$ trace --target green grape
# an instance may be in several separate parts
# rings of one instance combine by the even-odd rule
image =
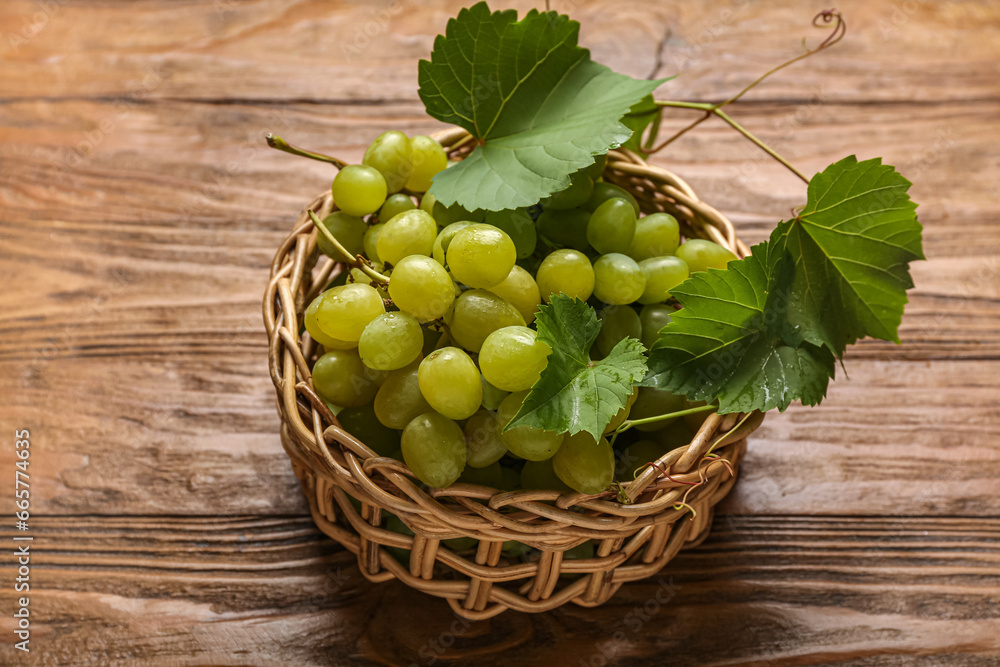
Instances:
[[[345,407],[357,407],[371,402],[379,389],[380,374],[364,365],[356,350],[330,350],[317,360],[312,370],[313,386],[320,397],[338,406]]]
[[[602,325],[592,352],[596,351],[600,358],[606,357],[619,342],[627,337],[639,340],[642,333],[640,317],[631,306],[608,306],[603,309],[599,315],[599,319]]]
[[[428,327],[422,329],[423,337],[422,356],[425,356],[436,349],[438,341],[441,339],[442,333]]]
[[[365,255],[371,262],[380,262],[382,261],[377,252],[377,242],[382,230],[385,226],[384,223],[378,223],[368,228],[363,238],[363,247]]]
[[[528,257],[534,252],[537,242],[537,234],[534,221],[524,208],[486,212],[484,222],[505,232],[511,239],[515,246],[518,260]]]
[[[377,240],[377,254],[382,262],[396,265],[405,257],[412,255],[430,256],[437,233],[437,227],[433,218],[421,210],[409,210],[395,216],[386,222]]]
[[[592,540],[588,540],[564,552],[563,557],[564,560],[578,560],[595,558],[595,546]],[[571,573],[559,576],[568,576],[577,577],[581,574]]]
[[[646,279],[646,286],[638,301],[642,304],[662,303],[671,297],[670,290],[686,280],[689,276],[688,266],[681,258],[673,256],[662,256],[641,260],[638,264]]]
[[[506,431],[501,430],[500,436],[502,441],[509,451],[517,456],[530,461],[541,461],[552,457],[558,450],[564,439],[564,435],[559,433],[526,426],[522,426]],[[497,411],[497,416],[504,428],[516,414],[528,392],[523,391],[510,394],[501,404]]]
[[[596,154],[594,163],[580,170],[583,173],[590,177],[595,182],[602,177],[607,161],[607,153],[599,155]]]
[[[688,445],[693,439],[695,435],[695,431],[691,430],[683,420],[681,420],[658,430],[647,434],[647,437],[654,440],[663,447],[663,451],[668,451],[678,447]]]
[[[618,411],[612,418],[604,430],[604,435],[608,435],[622,425],[626,418],[630,417],[630,411],[638,396],[638,387],[633,387],[632,393],[627,397],[625,406]]]
[[[393,429],[402,429],[415,417],[431,410],[430,406],[423,397],[419,387],[418,371],[419,365],[417,361],[404,368],[390,372],[388,376],[376,394],[373,407],[377,418],[384,426]]]
[[[415,418],[407,424],[402,434],[402,451],[404,462],[419,480],[431,487],[442,488],[449,486],[458,479],[465,467],[466,457],[465,439],[461,428],[452,420],[435,412],[427,412]]]
[[[480,409],[468,419],[463,429],[467,448],[467,465],[477,469],[494,464],[508,452],[499,435],[500,424],[499,420],[494,412],[484,409]]]
[[[334,211],[323,219],[323,223],[330,232],[351,255],[352,260],[356,254],[361,254],[364,250],[363,240],[368,227],[361,218],[348,215],[341,211]],[[337,261],[342,261],[346,259],[340,251],[333,246],[322,231],[317,230],[317,247],[321,253]]]
[[[317,314],[325,294],[321,294],[312,301],[305,311],[304,320],[305,328],[314,340],[328,350],[340,349],[345,350],[357,347],[357,342],[343,341],[332,337],[323,332],[320,328],[317,319]]]
[[[446,265],[446,252],[453,238],[458,232],[474,223],[463,221],[452,223],[443,228],[436,236],[432,249],[432,257],[442,265]]]
[[[646,278],[639,266],[635,261],[626,255],[618,253],[609,253],[601,256],[594,264],[595,281],[594,286],[594,295],[600,300],[610,305],[622,305],[634,302],[643,294],[646,286]]]
[[[441,144],[431,137],[424,135],[416,135],[410,139],[413,162],[413,169],[405,185],[406,189],[412,192],[426,192],[430,187],[433,176],[447,167],[447,156]]]
[[[497,388],[488,382],[485,378],[481,376],[481,381],[483,393],[483,399],[482,406],[488,410],[496,410],[504,398],[510,393]]]
[[[640,387],[638,397],[633,405],[629,416],[629,420],[638,420],[676,412],[684,409],[685,397],[666,390],[649,387]],[[659,421],[634,426],[640,431],[649,432],[659,430],[672,423],[676,418]]]
[[[449,548],[456,553],[459,552],[467,551],[477,546],[478,541],[473,538],[464,536],[460,537],[441,540],[441,544]]]
[[[403,312],[388,312],[380,315],[367,325],[359,340],[358,351],[365,364],[374,369],[386,371],[399,369],[410,364],[422,354],[423,338],[421,326],[413,316]]]
[[[379,315],[385,312],[383,301],[377,290],[369,285],[354,283],[335,287],[323,293],[321,301],[316,310],[316,322],[322,332],[333,338],[347,342],[357,342],[366,326]]]
[[[421,393],[434,410],[447,417],[457,420],[465,419],[473,415],[479,408],[482,402],[482,388],[479,371],[470,357],[461,349],[454,347],[445,347],[432,352],[420,362],[418,376]]]
[[[452,239],[446,250],[447,263],[456,281],[477,288],[488,288],[501,283],[509,274],[516,261],[516,249],[510,237],[500,229],[484,223],[477,223],[459,230]]]
[[[651,440],[640,440],[625,448],[616,462],[615,477],[620,482],[633,481],[636,471],[645,467],[649,463],[655,461],[667,451],[662,445]]]
[[[502,488],[507,491],[511,491],[520,487],[520,472],[513,468],[501,464],[501,470],[503,478],[503,484]],[[508,543],[510,542],[505,542],[505,548]]]
[[[483,289],[473,289],[462,293],[455,301],[453,310],[444,317],[455,341],[469,351],[478,352],[487,336],[498,329],[508,326],[526,325],[523,318],[514,306],[495,294]]]
[[[590,217],[589,211],[579,208],[565,210],[545,209],[537,219],[537,233],[554,245],[585,251],[589,249],[586,232]]]
[[[369,285],[375,288],[378,293],[383,300],[389,299],[389,297],[386,284],[375,282],[361,269],[353,266],[349,271],[347,284],[358,284]],[[391,273],[391,269],[385,269],[379,262],[372,262],[372,267],[377,271],[381,272],[388,277]]]
[[[387,193],[387,188],[385,180],[381,173],[375,168],[365,165],[348,165],[339,171],[332,184],[332,193],[335,204],[344,212],[349,215],[361,217],[374,212],[380,208],[385,200]]]
[[[384,523],[382,527],[386,530],[399,534],[410,536],[414,535],[413,531],[400,519],[395,515],[383,510],[382,514]],[[397,560],[404,565],[408,565],[411,549],[398,547],[385,547],[385,550]],[[357,510],[360,512],[360,503]]]
[[[425,193],[420,199],[418,206],[419,209],[425,211],[433,216],[434,207],[437,202],[436,197],[429,193]]]
[[[672,307],[660,304],[644,305],[640,313],[640,321],[642,324],[642,343],[648,349],[652,348],[659,336],[660,330],[672,321],[672,316],[676,310]]]
[[[338,268],[332,278],[328,282],[324,288],[325,291],[337,286],[346,284],[346,280],[348,276],[348,272]]]
[[[567,485],[578,492],[588,494],[598,494],[605,490],[614,480],[615,462],[614,452],[607,439],[603,437],[596,443],[592,435],[584,430],[574,435],[567,437],[553,458],[553,469],[557,476]]]
[[[632,242],[636,227],[636,215],[629,202],[620,198],[612,198],[601,204],[590,216],[586,232],[588,242],[601,254],[627,252]]]
[[[530,257],[516,261],[516,265],[526,270],[532,277],[536,273],[542,261],[543,257],[536,254]]]
[[[540,461],[527,461],[520,473],[520,485],[522,489],[541,490],[550,490],[564,492],[571,490],[554,472],[551,458]]]
[[[402,189],[413,170],[413,159],[410,141],[404,133],[399,131],[386,131],[379,135],[367,148],[362,159],[362,163],[378,170],[385,180],[388,194],[395,193]]]
[[[495,462],[483,467],[472,467],[467,463],[466,467],[459,478],[459,483],[464,483],[484,486],[496,489],[502,489],[504,484],[503,472],[499,463]]]
[[[699,430],[704,422],[713,411],[704,411],[706,412],[694,413],[686,415],[682,418],[684,423],[691,431],[696,432]],[[695,401],[685,400],[682,406],[676,409],[679,410],[684,409],[684,410],[708,405],[706,401]]]
[[[421,321],[427,321],[439,318],[447,313],[455,298],[455,285],[443,266],[431,258],[421,255],[412,255],[402,259],[393,271],[388,290],[393,303],[402,310],[409,313]]]
[[[561,294],[586,301],[594,291],[595,283],[595,271],[586,255],[574,250],[562,249],[550,253],[542,262],[537,271],[536,280],[542,297],[547,303],[554,294]]]
[[[378,215],[381,222],[386,222],[400,213],[417,208],[410,196],[400,193],[390,195],[380,209]]]
[[[370,276],[365,271],[358,267],[351,267],[348,272],[348,277],[347,284],[358,283],[372,286],[382,294],[382,284],[373,282]],[[372,268],[376,271],[380,272],[385,271],[384,266],[378,262],[372,262]],[[383,294],[383,299],[387,296]]]
[[[532,322],[541,302],[541,298],[538,286],[531,274],[522,267],[515,265],[503,282],[486,289],[512,304],[519,312],[528,325]]]
[[[381,456],[392,456],[400,447],[400,433],[381,424],[376,417],[373,405],[369,403],[363,406],[346,408],[337,413],[337,418],[343,429]]]
[[[587,211],[593,212],[602,204],[606,201],[613,198],[622,198],[628,201],[632,206],[637,217],[640,213],[640,208],[638,202],[632,194],[620,187],[610,183],[604,182],[597,182],[594,186],[592,194],[584,206]]]
[[[494,331],[486,338],[480,350],[479,361],[483,376],[491,384],[503,390],[514,392],[531,388],[538,381],[541,372],[547,365],[547,359],[552,350],[548,344],[536,339],[536,332],[525,326],[509,326]]]
[[[509,561],[524,562],[528,562],[530,553],[532,549],[530,546],[514,540],[508,540],[503,543],[502,553]]]
[[[685,261],[691,273],[708,270],[709,268],[726,269],[729,262],[737,259],[736,255],[729,250],[720,245],[710,241],[701,239],[691,239],[680,245],[675,255]]]
[[[540,202],[544,209],[564,210],[582,206],[587,202],[592,193],[594,185],[592,178],[583,170],[570,174],[570,185],[566,188],[551,195]]]
[[[678,222],[674,216],[662,212],[658,212],[639,218],[636,222],[635,232],[627,253],[637,261],[654,257],[674,254],[680,244],[680,235]]]
[[[426,211],[433,216],[437,224],[443,227],[454,222],[464,221],[471,222],[483,222],[486,212],[482,209],[471,212],[456,204],[450,206],[446,206],[436,200],[432,194],[426,193],[421,203],[421,209]]]

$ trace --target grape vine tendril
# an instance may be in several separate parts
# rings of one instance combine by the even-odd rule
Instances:
[[[841,13],[837,9],[823,10],[813,18],[812,25],[816,27],[836,21],[830,34],[818,46],[767,71],[734,95],[722,102],[713,104],[707,103],[697,103],[656,100],[655,103],[662,108],[680,108],[704,111],[703,115],[658,145],[648,150],[647,154],[655,154],[712,116],[717,116],[793,173],[807,184],[809,180],[805,175],[771,148],[724,112],[722,107],[736,102],[744,95],[773,74],[797,62],[829,48],[842,40],[846,33],[847,25]],[[655,139],[655,134],[651,134],[646,143],[650,145]]]

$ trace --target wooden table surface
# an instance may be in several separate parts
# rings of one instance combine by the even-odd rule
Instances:
[[[954,665],[1000,665],[1000,54],[1000,6],[997,2],[838,1],[849,23],[848,37],[833,50],[786,70],[748,96],[731,113],[809,174],[848,154],[883,157],[913,181],[929,259],[912,267],[916,284],[901,328],[902,346],[868,340],[851,349],[824,405],[770,416],[753,438],[739,483],[705,544],[678,557],[656,580],[627,586],[602,609],[565,608],[542,615],[505,614],[478,624],[458,620],[444,603],[398,585],[366,583],[347,554],[316,531],[280,443],[259,304],[271,257],[304,203],[330,185],[330,168],[267,150],[261,138],[268,131],[356,162],[368,142],[386,128],[419,134],[437,129],[416,95],[416,68],[460,2],[276,0],[5,0],[0,6],[0,422],[4,565],[0,598],[0,663],[48,665]],[[660,90],[662,98],[719,100],[823,35],[808,25],[822,2],[556,0],[553,5],[583,22],[581,39],[598,60],[634,76],[683,74]],[[789,209],[804,202],[804,185],[721,124],[709,122],[655,159],[688,178],[701,195],[732,217],[747,241],[760,241]],[[14,454],[14,430],[31,430],[31,654],[14,651]],[[676,110],[664,122],[669,131],[692,119]],[[669,605],[655,602],[663,585],[676,592]]]

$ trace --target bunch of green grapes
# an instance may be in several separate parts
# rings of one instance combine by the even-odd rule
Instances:
[[[621,340],[630,336],[650,347],[675,310],[670,292],[694,271],[725,267],[735,256],[723,246],[696,238],[682,242],[678,220],[664,211],[642,216],[637,201],[628,191],[601,179],[605,158],[571,176],[571,186],[526,209],[489,212],[444,205],[427,192],[435,174],[449,167],[446,151],[433,138],[392,131],[381,134],[367,149],[361,164],[343,167],[332,183],[335,211],[323,219],[316,246],[344,269],[304,311],[304,327],[319,349],[312,367],[312,384],[347,430],[379,455],[402,459],[419,482],[438,488],[461,482],[506,490],[530,488],[600,494],[616,479],[626,481],[641,467],[690,439],[694,421],[657,421],[624,433],[613,448],[608,438],[564,434],[525,426],[505,430],[547,365],[551,350],[532,327],[538,307],[558,293],[590,301],[598,309],[603,328],[590,353],[593,359],[603,358]],[[661,415],[689,407],[684,397],[651,388],[637,389],[606,430],[606,437],[626,420]]]

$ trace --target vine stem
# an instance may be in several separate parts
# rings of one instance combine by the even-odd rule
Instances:
[[[281,137],[272,133],[268,133],[265,137],[268,146],[290,154],[332,164],[339,170],[345,167],[346,163],[340,159],[306,150],[296,147],[288,143]]]
[[[632,420],[625,420],[618,428],[613,431],[610,443],[613,445],[615,440],[619,434],[628,430],[635,426],[662,421],[699,413],[718,410],[718,406],[710,404],[704,406],[700,406],[679,411]]]
[[[766,153],[788,169],[808,185],[811,180],[779,154],[734,120],[727,114],[720,109],[715,109],[713,113],[720,118],[760,148]]]
[[[348,250],[341,244],[312,210],[309,210],[309,215],[312,221],[319,231],[342,255],[345,263],[359,269],[375,281],[384,285],[388,285],[390,279],[373,268],[360,256],[352,256]]]
[[[724,112],[721,108],[737,101],[744,95],[773,74],[795,63],[830,47],[839,42],[846,33],[846,22],[839,11],[832,9],[818,13],[813,19],[812,24],[817,27],[822,23],[836,22],[833,29],[826,39],[816,47],[785,62],[772,68],[760,76],[734,95],[723,101],[715,104],[658,100],[654,101],[659,107],[680,108],[704,111],[704,115],[688,125],[657,146],[649,149],[647,153],[652,154],[661,150],[714,115],[718,117],[808,184],[809,180],[805,175],[775,151]]]
[[[725,102],[718,105],[656,100],[656,105],[663,107],[693,109],[706,111],[704,115],[675,134],[655,148],[650,150],[650,154],[657,152],[699,125],[713,115],[717,116],[789,170],[804,182],[809,184],[809,178],[761,140],[733,119],[720,108]]]

